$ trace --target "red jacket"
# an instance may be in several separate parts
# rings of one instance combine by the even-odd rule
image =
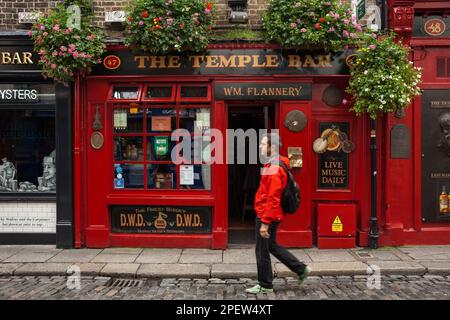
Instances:
[[[284,216],[281,206],[281,196],[287,181],[287,174],[284,169],[276,164],[276,158],[264,165],[263,172],[274,174],[262,174],[260,184],[257,192],[255,196],[255,201],[254,208],[258,216],[264,224],[269,224],[275,221],[281,221]],[[284,162],[287,168],[290,168],[289,159],[279,155],[279,160]]]

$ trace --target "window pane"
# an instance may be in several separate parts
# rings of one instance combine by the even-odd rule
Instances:
[[[0,192],[56,192],[56,163],[55,140],[55,112],[42,110],[2,110],[0,113]]]
[[[114,133],[142,133],[143,129],[143,110],[136,108],[123,108],[119,109],[113,109],[113,123]]]
[[[156,109],[147,109],[147,131],[152,133],[159,132],[171,132],[176,129],[176,113],[175,109],[171,108],[160,109],[154,108]]]
[[[138,164],[114,164],[114,189],[144,189],[144,165]]]
[[[113,94],[113,98],[116,99],[137,99],[138,97],[138,87],[114,87]]]
[[[131,160],[132,161],[143,161],[143,137],[114,137],[114,160],[119,161]]]
[[[171,157],[172,149],[175,147],[176,143],[175,141],[171,141],[171,136],[152,136],[147,138],[147,161],[171,161]]]
[[[196,189],[211,190],[211,166],[204,164],[198,164],[193,165],[180,165],[180,189]]]
[[[164,87],[149,87],[151,86],[147,87],[146,97],[149,98],[170,98],[172,95],[173,88],[172,86]]]
[[[445,77],[445,65],[446,59],[444,58],[437,58],[437,77]]]
[[[208,94],[208,87],[206,86],[182,86],[181,89],[181,97],[184,98],[192,98],[199,97],[206,98]]]
[[[211,137],[206,135],[202,136],[198,135],[190,139],[184,137],[180,137],[176,143],[178,144],[177,155],[179,154],[184,161],[182,162],[187,164],[192,163],[208,162],[211,161]]]
[[[190,132],[194,132],[195,129],[200,132],[204,132],[205,130],[210,129],[210,108],[186,108],[180,110],[180,128],[188,130]]]
[[[152,164],[147,167],[148,178],[147,176],[148,182],[148,188],[153,189],[176,189],[176,169],[175,165],[159,164]]]

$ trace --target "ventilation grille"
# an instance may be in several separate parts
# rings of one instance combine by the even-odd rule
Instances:
[[[110,279],[106,285],[108,287],[118,288],[133,287],[140,287],[143,283],[144,282],[143,280],[123,279]]]

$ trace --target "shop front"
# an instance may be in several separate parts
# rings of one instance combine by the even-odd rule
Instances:
[[[249,241],[253,233],[254,212],[252,206],[259,179],[260,163],[252,158],[257,151],[261,131],[278,129],[283,143],[280,153],[290,157],[293,174],[300,186],[302,201],[297,213],[286,218],[279,233],[279,243],[293,247],[351,247],[367,241],[370,215],[370,182],[370,169],[367,119],[355,117],[342,102],[348,77],[347,56],[343,53],[333,54],[322,52],[283,51],[269,46],[251,45],[244,47],[212,47],[203,55],[155,56],[136,54],[121,46],[110,47],[103,62],[85,82],[76,84],[80,99],[75,108],[74,174],[75,216],[75,246],[100,247],[120,246],[226,248],[228,244]],[[313,150],[313,142],[317,139],[328,143],[318,154]],[[179,147],[187,139],[194,148]]]
[[[71,247],[73,242],[71,199],[71,167],[67,166],[71,158],[71,111],[70,107],[71,95],[69,89],[60,87],[42,78],[32,43],[27,37],[12,34],[0,37],[0,201],[0,244],[56,244],[61,247]]]

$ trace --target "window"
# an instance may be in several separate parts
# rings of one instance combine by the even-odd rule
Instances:
[[[39,109],[34,106],[30,106],[25,109],[0,109],[0,193],[56,193],[56,162],[55,139],[55,111],[51,109]]]
[[[140,87],[141,86],[125,86],[117,85],[113,87],[112,94],[112,98],[116,100],[134,100],[139,99]]]
[[[438,57],[436,61],[437,61],[436,66],[436,76],[439,77],[450,77],[450,57]]]
[[[210,138],[204,135],[205,131],[210,128],[210,106],[184,105],[163,105],[129,106],[115,104],[112,110],[114,153],[114,189],[169,190],[185,190],[189,189],[210,190],[211,186],[211,167],[207,163]],[[172,133],[177,129],[184,129],[190,133],[191,151],[177,145],[178,141],[172,141]],[[194,148],[199,139],[198,148]],[[179,136],[179,141],[185,138]],[[192,159],[196,163],[190,163]]]

